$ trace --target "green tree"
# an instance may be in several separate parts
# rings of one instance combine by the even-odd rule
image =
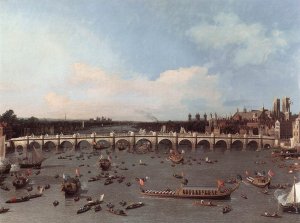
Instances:
[[[0,120],[1,122],[5,122],[9,124],[10,125],[11,125],[17,122],[17,117],[14,113],[14,111],[10,109],[11,110],[8,110],[5,112],[0,116]]]

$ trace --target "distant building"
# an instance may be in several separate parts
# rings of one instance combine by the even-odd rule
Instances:
[[[299,146],[300,144],[300,112],[299,115],[293,123],[293,137],[291,139],[291,146],[294,147]]]
[[[279,98],[275,98],[273,104],[273,113],[275,118],[278,119],[280,116],[280,100]]]
[[[290,98],[286,97],[285,96],[282,100],[282,112],[284,116],[285,120],[290,120],[291,114],[290,109],[290,105],[291,103]]]

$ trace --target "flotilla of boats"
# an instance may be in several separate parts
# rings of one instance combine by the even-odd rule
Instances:
[[[174,190],[168,188],[164,190],[152,190],[141,187],[141,195],[166,198],[202,199],[199,201],[194,201],[192,206],[203,206],[214,207],[219,205],[209,200],[221,200],[230,199],[232,193],[237,190],[241,182],[241,179],[235,178],[230,178],[225,181],[218,181],[217,186],[185,186],[189,181],[182,175],[173,173],[174,178],[182,179],[181,183],[184,184]],[[9,169],[16,176],[12,183],[16,189],[23,188],[28,184],[29,180],[25,175],[18,174],[21,168],[40,168],[42,163],[45,159],[41,156],[36,148],[33,148],[31,159],[26,155],[25,161],[14,164],[9,164],[1,158],[0,173],[8,173]],[[290,192],[286,203],[281,203],[280,206],[283,212],[296,213],[300,213],[300,202],[297,194],[299,190],[295,181]],[[76,172],[77,177],[71,177],[67,175],[63,174],[63,181],[61,185],[61,189],[67,195],[73,195],[78,193],[81,187],[81,183],[79,179],[81,175]],[[286,189],[287,185],[271,185],[271,178],[264,175],[246,176],[246,181],[257,187],[273,189],[277,188]],[[97,212],[103,210],[100,205],[103,201],[104,195],[100,195],[100,199],[92,200],[92,198],[88,199],[88,202],[77,210],[77,214],[81,214],[93,209]],[[102,177],[106,178],[103,184],[108,185],[113,183],[113,179],[119,179],[121,184],[125,177],[115,175],[111,175],[107,172],[103,172],[95,177],[90,177],[89,182],[100,180]],[[42,197],[42,192],[19,197],[14,197],[6,201],[6,203],[14,203],[25,202],[35,198]],[[184,163],[184,153],[180,153],[176,151],[170,150],[169,159],[176,164]],[[98,161],[100,167],[103,171],[107,171],[111,166],[111,157],[105,158],[101,155]],[[125,200],[118,203],[127,210],[143,207],[145,205],[142,201],[128,204]],[[128,216],[124,210],[115,208],[113,204],[107,202],[108,212],[113,214],[123,216]],[[265,217],[282,218],[276,212],[272,213],[266,212],[260,215]],[[227,213],[233,210],[230,205],[222,207],[222,213]],[[9,208],[1,208],[0,209],[0,214],[9,211]],[[141,178],[137,178],[141,185],[144,186],[145,179]],[[216,161],[209,160],[206,156],[205,163],[215,163]],[[46,189],[50,188],[49,183],[40,189]],[[265,194],[269,194],[269,191],[267,189],[260,191]],[[54,207],[60,204],[57,200],[53,202]],[[248,198],[246,194],[239,195],[246,200]],[[79,196],[75,196],[73,201],[79,201]],[[263,160],[255,164],[266,164]],[[225,186],[225,182],[232,185],[232,187]],[[140,165],[148,165],[140,160]],[[32,187],[27,187],[27,191],[32,191]],[[130,187],[130,181],[125,184]],[[39,170],[36,175],[40,174]]]

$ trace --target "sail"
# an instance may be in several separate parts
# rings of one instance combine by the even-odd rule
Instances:
[[[34,147],[32,153],[32,161],[33,163],[37,163],[43,160],[44,159],[40,152]]]
[[[299,182],[295,184],[294,184],[291,191],[290,192],[287,196],[286,201],[286,203],[300,203],[300,182]],[[296,190],[296,197],[295,194],[295,188]],[[297,200],[294,200],[295,199]]]

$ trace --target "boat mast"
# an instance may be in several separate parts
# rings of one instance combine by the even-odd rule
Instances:
[[[296,185],[295,180],[295,175],[294,177],[294,204],[296,204],[296,188],[295,183]]]

